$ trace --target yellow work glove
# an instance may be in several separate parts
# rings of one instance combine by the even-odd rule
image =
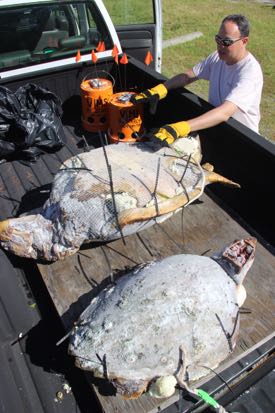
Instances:
[[[160,141],[164,144],[168,144],[169,145],[173,143],[178,138],[187,136],[190,132],[190,126],[188,122],[186,121],[182,121],[176,123],[165,125],[162,127],[156,130],[149,133],[148,137],[152,140],[156,140]]]
[[[149,103],[150,106],[150,110],[149,108],[151,114],[155,114],[157,106],[159,100],[165,98],[168,92],[167,88],[162,84],[160,84],[150,89],[148,89],[138,94],[132,96],[130,100],[133,104],[144,103]]]

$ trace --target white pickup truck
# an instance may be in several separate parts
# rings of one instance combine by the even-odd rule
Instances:
[[[231,118],[227,123],[200,132],[203,161],[212,162],[217,172],[239,183],[242,189],[234,190],[213,185],[200,200],[185,210],[183,218],[178,214],[163,223],[126,238],[126,246],[119,240],[103,245],[95,245],[86,247],[73,256],[52,264],[17,257],[0,249],[0,411],[11,413],[67,413],[106,412],[133,413],[202,411],[203,407],[195,407],[196,401],[179,391],[170,399],[158,400],[144,394],[137,400],[128,401],[116,396],[107,381],[92,378],[73,366],[73,361],[67,354],[67,341],[62,340],[87,304],[91,290],[97,291],[108,279],[112,272],[150,260],[180,253],[210,254],[236,238],[252,235],[259,238],[255,262],[245,281],[248,296],[246,304],[247,314],[241,314],[240,337],[236,349],[222,374],[236,392],[233,396],[219,377],[206,382],[204,388],[218,398],[225,395],[227,402],[236,396],[238,389],[247,377],[252,383],[256,372],[274,370],[274,356],[275,304],[274,300],[275,236],[275,199],[274,188],[275,154],[274,145]],[[161,0],[105,0],[105,6],[101,0],[0,0],[0,87],[3,95],[7,89],[13,93],[26,84],[33,84],[55,94],[61,102],[64,145],[53,153],[43,153],[35,162],[23,163],[19,156],[8,159],[0,156],[0,221],[16,216],[42,206],[48,197],[54,175],[68,158],[101,145],[100,135],[83,130],[80,85],[85,77],[102,70],[114,79],[114,92],[122,90],[136,91],[151,87],[165,80],[161,73]],[[155,114],[151,115],[145,106],[144,121],[147,129],[201,114],[211,106],[202,99],[185,89],[173,91],[159,103]],[[125,53],[128,58],[128,65],[116,64],[113,54],[114,46],[118,48],[119,60]],[[148,66],[143,62],[148,51],[153,55],[153,62]],[[6,118],[0,122],[0,136],[5,126]],[[252,406],[242,411],[261,411]],[[92,50],[98,59],[92,59]],[[0,100],[2,115],[4,107]]]

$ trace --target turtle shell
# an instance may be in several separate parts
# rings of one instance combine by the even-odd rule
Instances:
[[[121,143],[117,145],[111,145],[74,156],[65,162],[55,176],[49,198],[39,214],[7,220],[0,223],[0,242],[4,248],[21,256],[51,260],[63,258],[76,252],[83,243],[95,241],[108,241],[129,235],[148,227],[169,217],[171,212],[176,210],[199,196],[204,188],[204,173],[200,165],[190,161],[189,156],[182,158],[177,152],[170,148],[161,148],[157,151],[148,144],[144,143],[130,145]]]
[[[51,260],[61,259],[76,252],[83,243],[98,241],[109,241],[135,233],[167,218],[173,213],[196,199],[202,194],[205,184],[218,181],[232,185],[238,185],[208,170],[202,168],[199,163],[193,162],[190,155],[183,156],[171,148],[156,148],[148,143],[128,144],[121,143],[117,145],[111,145],[74,156],[65,162],[55,176],[49,198],[40,213],[26,217],[21,217],[0,222],[0,242],[4,248],[21,256]]]
[[[45,207],[45,214],[51,213],[53,205],[58,205],[61,211],[60,217],[62,232],[61,237],[71,238],[72,226],[76,231],[81,233],[85,241],[97,240],[104,241],[119,238],[123,235],[129,235],[154,224],[153,218],[163,220],[168,217],[170,212],[190,202],[201,194],[204,188],[205,180],[204,173],[200,165],[192,162],[188,156],[183,157],[171,148],[162,147],[156,152],[149,143],[127,144],[122,143],[117,145],[111,145],[93,150],[68,159],[55,177],[52,191],[48,202]],[[173,201],[181,195],[185,196],[182,201],[173,205]],[[171,201],[168,207],[162,212],[162,203],[166,205],[167,201]],[[136,218],[132,218],[133,211],[137,212]],[[63,214],[67,217],[66,221],[62,219]]]
[[[111,285],[94,298],[79,320],[70,337],[69,352],[76,357],[76,364],[81,368],[93,371],[97,376],[106,377],[106,368],[108,378],[112,380],[149,381],[156,377],[175,374],[179,365],[179,347],[183,346],[186,356],[185,362],[190,380],[196,380],[209,373],[209,368],[214,369],[234,348],[239,323],[236,293],[236,285],[218,263],[207,257],[192,255],[175,255],[134,270],[118,279],[116,285]],[[98,357],[106,362],[100,364]]]

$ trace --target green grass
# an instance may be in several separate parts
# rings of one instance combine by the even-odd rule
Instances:
[[[169,47],[163,50],[163,57],[162,72],[165,76],[170,77],[189,68],[215,50],[214,36],[218,31],[222,18],[228,14],[239,13],[246,15],[251,24],[250,38],[248,49],[257,59],[261,65],[264,77],[264,85],[261,106],[261,112],[260,133],[269,139],[275,141],[275,16],[275,8],[268,4],[257,1],[234,0],[162,0],[163,14],[163,39],[168,39],[197,31],[202,32],[203,36],[192,41]],[[199,80],[187,88],[207,100],[208,90],[208,81]]]
[[[151,0],[127,0],[129,1],[121,0],[104,0],[104,4],[108,11],[108,12],[112,19],[112,22],[116,25],[134,24],[153,23],[154,21],[154,15],[153,4]]]

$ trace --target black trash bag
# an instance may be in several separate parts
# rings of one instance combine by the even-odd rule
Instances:
[[[65,142],[65,136],[61,120],[62,112],[61,101],[56,95],[34,84],[28,84],[19,88],[15,93],[4,87],[0,87],[0,158],[7,158],[26,159],[30,161],[35,161],[39,155],[45,152],[52,152],[61,148]]]

